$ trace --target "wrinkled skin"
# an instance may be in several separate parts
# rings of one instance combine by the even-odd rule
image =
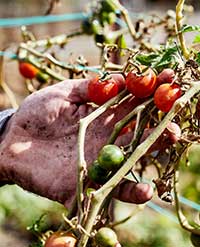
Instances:
[[[69,207],[74,198],[76,189],[76,178],[77,174],[76,170],[77,160],[77,138],[79,123],[79,119],[87,115],[93,111],[92,107],[85,103],[87,100],[87,85],[90,79],[80,79],[78,80],[67,80],[41,90],[34,93],[26,98],[19,109],[9,121],[6,130],[1,138],[0,153],[0,181],[7,183],[15,183],[25,189],[34,193],[62,203]],[[96,158],[100,149],[106,142],[113,128],[115,122],[122,118],[128,112],[136,106],[126,102],[115,109],[111,109],[105,113],[91,124],[88,129],[86,138],[85,153],[86,159],[89,165]],[[134,182],[130,182],[130,186],[135,186]],[[123,201],[123,195],[119,198]],[[129,201],[135,203],[133,199]]]

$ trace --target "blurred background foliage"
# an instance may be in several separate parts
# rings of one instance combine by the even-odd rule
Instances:
[[[0,188],[0,247],[23,247],[27,246],[34,240],[34,236],[25,229],[32,224],[43,215],[45,215],[42,222],[42,230],[52,229],[56,229],[60,222],[61,216],[66,210],[63,206],[59,204],[24,191],[16,185],[7,185]],[[140,212],[125,223],[118,226],[116,228],[122,244],[126,247],[170,247],[174,246],[183,247],[188,247],[192,246],[189,240],[189,234],[181,229],[179,225],[166,216],[158,213],[147,206],[144,210]],[[182,162],[181,179],[181,194],[194,202],[199,203],[200,199],[200,160],[199,156],[200,150],[200,145],[195,145],[190,149],[188,158],[190,162],[190,167],[186,166],[185,162]],[[20,0],[0,0],[0,18],[15,17],[20,17],[36,15],[43,15],[48,7],[48,0],[30,0],[26,1]],[[174,9],[176,4],[174,0],[169,1],[161,0],[123,0],[122,2],[131,12],[138,13],[148,11],[161,14],[170,8]],[[69,55],[74,52],[81,53],[92,63],[98,61],[98,51],[90,37],[82,37],[69,45],[63,58],[67,60]],[[69,32],[81,24],[77,21],[64,23],[45,24],[32,26],[28,27],[37,37],[41,38]],[[24,88],[23,80],[17,71],[16,62],[9,62],[5,69],[6,79],[11,88],[18,96],[19,103],[25,97],[27,93]],[[52,14],[56,14],[76,12],[80,12],[86,10],[86,4],[90,1],[82,0],[61,0],[59,5],[54,9]],[[14,46],[21,41],[20,28],[0,28],[0,49],[10,46]],[[119,220],[127,216],[133,211],[135,206],[124,203],[116,202],[115,209],[115,219]],[[184,209],[188,217],[192,217],[199,222],[199,215],[196,211],[184,206]],[[166,204],[157,199],[155,194],[155,203],[175,214],[173,205]],[[200,7],[199,1],[192,0],[187,3],[192,3],[197,11]],[[193,23],[199,22],[199,12],[194,13]]]

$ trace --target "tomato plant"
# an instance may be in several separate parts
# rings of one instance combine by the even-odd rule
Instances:
[[[114,247],[121,246],[118,241],[116,233],[110,228],[106,227],[101,227],[103,228],[100,228],[97,232],[95,236],[95,240],[98,245],[98,246],[105,247]]]
[[[26,78],[31,79],[35,78],[37,74],[39,71],[38,69],[31,64],[26,62],[20,62],[19,65],[19,70],[22,76],[24,76]]]
[[[145,72],[140,74],[134,71],[129,72],[126,77],[126,80],[125,80],[128,91],[138,98],[145,98],[153,94],[156,88],[156,75],[154,71],[150,68],[145,71]]]
[[[57,231],[59,232],[54,232],[46,241],[44,247],[75,247],[76,245],[77,240],[73,234],[68,232],[62,231]]]
[[[118,169],[121,165],[124,159],[124,155],[122,151],[118,146],[114,145],[105,145],[100,151],[98,157],[98,161],[100,166],[104,169],[110,171],[110,170],[114,170]]]
[[[154,96],[154,102],[158,109],[164,112],[166,112],[170,111],[171,108],[176,100],[181,96],[182,92],[180,86],[177,84],[172,84],[167,83],[160,85],[156,90]]]
[[[101,105],[103,104],[110,99],[118,94],[119,90],[119,85],[118,87],[119,82],[115,82],[117,81],[112,78],[107,80],[100,81],[99,77],[97,77],[91,80],[90,81],[88,85],[88,96],[89,100],[99,105]]]

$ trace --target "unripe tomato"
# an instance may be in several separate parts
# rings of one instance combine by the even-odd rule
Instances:
[[[180,86],[177,84],[172,84],[167,83],[160,85],[156,90],[154,96],[154,102],[158,109],[164,112],[169,112],[172,107],[174,103],[181,95],[182,94]]]
[[[89,167],[88,172],[88,177],[94,182],[98,184],[103,184],[107,182],[109,178],[109,172],[102,168],[99,164],[97,160],[95,160],[93,164]]]
[[[122,151],[118,146],[112,144],[106,145],[100,150],[98,157],[98,160],[100,167],[108,171],[114,170],[118,169],[121,165],[124,159],[124,155]]]
[[[101,105],[103,104],[110,99],[118,94],[119,90],[118,83],[113,79],[106,80],[102,81],[97,77],[95,78],[89,82],[88,87],[88,97],[90,101],[95,103],[99,105]]]
[[[170,68],[168,68],[164,69],[161,73],[159,73],[156,80],[157,86],[158,86],[165,83],[172,83],[174,79],[175,75],[175,74],[174,70]]]
[[[137,73],[132,71],[127,74],[126,79],[126,84],[128,91],[134,95],[139,98],[145,98],[153,94],[156,88],[156,75],[154,71],[150,68],[143,72],[145,73],[139,74]]]
[[[68,232],[60,231],[61,232],[56,232],[51,235],[46,241],[44,247],[75,247],[76,245],[77,240],[73,234]]]
[[[84,33],[88,35],[94,34],[93,33],[92,20],[89,18],[87,18],[83,20],[81,24],[81,27]]]
[[[20,62],[19,65],[19,70],[22,76],[24,76],[26,78],[31,79],[35,78],[39,70],[31,64],[26,62]]]
[[[41,83],[46,83],[48,81],[49,77],[49,75],[44,73],[40,71],[36,74],[36,79]]]
[[[107,227],[103,227],[99,229],[95,236],[95,240],[98,246],[105,247],[113,247],[120,246],[118,241],[116,233],[111,229]]]
[[[200,245],[200,235],[199,235],[192,233],[191,232],[190,239],[194,247],[199,247]]]

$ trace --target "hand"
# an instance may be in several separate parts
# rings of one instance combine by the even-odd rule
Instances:
[[[76,189],[76,178],[77,174],[76,170],[77,158],[77,137],[79,125],[79,120],[93,111],[93,108],[87,104],[87,86],[90,79],[77,79],[64,81],[36,92],[26,98],[19,109],[9,121],[5,132],[1,138],[0,155],[0,167],[1,181],[16,183],[23,188],[37,194],[62,203],[69,207],[74,197]],[[91,164],[97,156],[100,149],[106,142],[111,133],[115,123],[136,106],[130,102],[126,102],[115,108],[107,111],[94,121],[90,125],[87,132],[85,146],[85,155],[88,164]],[[146,200],[151,198],[153,190],[146,186],[143,190],[149,190],[148,197],[144,200],[135,196],[131,197],[130,193],[134,195],[136,183],[128,182],[130,190],[127,190],[127,181],[125,184],[126,189],[117,189],[116,195],[119,199],[135,203],[142,203]]]

